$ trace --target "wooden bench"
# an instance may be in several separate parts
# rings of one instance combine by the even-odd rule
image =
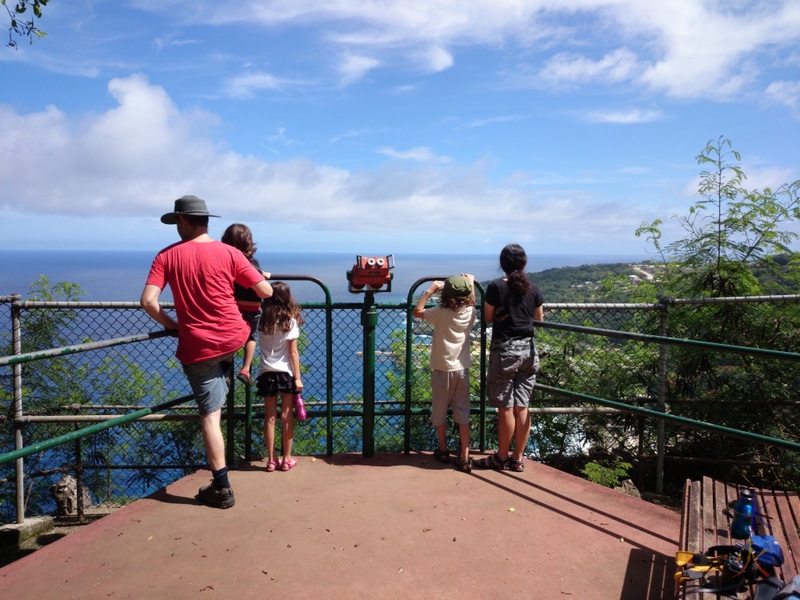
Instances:
[[[738,498],[741,486],[731,485],[705,477],[700,481],[686,480],[684,488],[679,549],[695,553],[704,553],[710,546],[734,544],[741,541],[730,538],[730,517],[726,515],[729,504]],[[786,583],[800,572],[800,499],[797,492],[791,492],[763,489],[753,489],[755,507],[762,518],[756,520],[756,535],[773,535],[782,548],[785,560],[784,564],[776,569],[776,575]],[[700,582],[691,581],[678,585],[677,595],[680,599],[685,596],[691,600],[716,600],[717,596],[709,593],[699,594],[686,592],[693,586],[701,586]],[[740,593],[739,599],[750,599],[755,590]]]

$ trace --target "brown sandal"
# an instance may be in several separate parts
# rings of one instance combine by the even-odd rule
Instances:
[[[474,462],[475,466],[485,469],[504,470],[509,470],[510,468],[508,459],[504,460],[501,460],[496,452],[494,454],[478,460]]]
[[[472,459],[470,458],[465,459],[457,458],[453,460],[457,469],[462,472],[467,473],[472,473]]]

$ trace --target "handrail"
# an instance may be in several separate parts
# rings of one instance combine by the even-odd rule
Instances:
[[[55,357],[85,352],[137,342],[166,337],[175,337],[175,333],[167,330],[163,330],[150,333],[85,343],[46,350],[8,356],[4,357],[0,357],[0,367],[30,362]]]
[[[703,341],[652,335],[590,327],[542,321],[534,321],[536,326],[544,328],[564,330],[610,337],[663,344],[707,348],[727,353],[750,355],[759,355],[795,361],[800,361],[800,353],[790,352],[753,347],[730,345]]]
[[[709,430],[748,441],[757,441],[762,443],[795,451],[800,451],[800,443],[790,441],[718,425],[708,423],[688,418],[661,412],[655,410],[634,406],[619,402],[579,393],[537,383],[535,388],[615,408],[627,412],[645,415],[656,419],[678,423],[694,428]]]
[[[35,443],[20,449],[0,455],[0,464],[19,459],[34,453],[52,448],[61,444],[94,434],[100,431],[136,420],[141,417],[165,410],[193,399],[193,395],[187,395],[150,407],[146,408],[99,423],[47,440]]]

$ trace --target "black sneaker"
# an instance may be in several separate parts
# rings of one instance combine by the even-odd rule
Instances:
[[[214,486],[213,481],[210,484],[199,489],[198,493],[195,497],[195,499],[206,505],[223,509],[231,508],[235,505],[235,500],[233,492],[231,488],[224,488],[218,489]]]

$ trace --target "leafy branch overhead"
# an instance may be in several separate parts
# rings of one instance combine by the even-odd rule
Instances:
[[[9,32],[9,43],[6,45],[15,49],[18,45],[16,38],[28,37],[31,44],[35,38],[40,38],[46,36],[46,33],[37,27],[36,19],[42,19],[42,8],[47,5],[49,0],[17,0],[15,5],[4,0],[0,0],[0,2],[6,9],[10,19]]]

